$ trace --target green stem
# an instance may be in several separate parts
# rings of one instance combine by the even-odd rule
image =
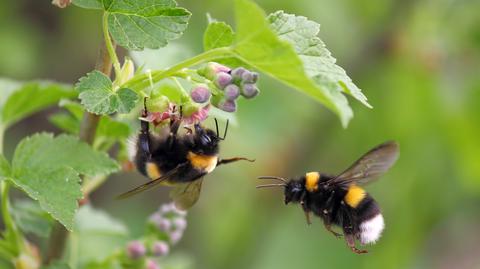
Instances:
[[[9,212],[9,194],[10,184],[7,180],[3,180],[0,182],[1,202],[2,214],[3,220],[8,231],[9,230],[13,230],[15,226],[15,225],[11,216]]]
[[[0,204],[2,212],[3,221],[5,226],[6,232],[6,237],[11,237],[10,239],[15,243],[18,250],[22,250],[24,248],[23,237],[17,227],[10,214],[9,191],[11,182],[4,178],[0,183],[0,191],[1,199]],[[3,126],[0,126],[0,154],[3,154],[3,146],[4,130]]]
[[[4,140],[3,142],[4,136],[4,127],[0,125],[0,154],[3,154],[3,144]]]
[[[209,61],[230,57],[232,53],[231,49],[227,48],[217,48],[204,52],[186,60],[179,63],[165,70],[151,72],[151,76],[154,83],[171,76],[183,69]],[[134,77],[125,83],[123,87],[138,89],[143,89],[149,86],[149,78],[148,74],[143,74]]]
[[[105,42],[106,47],[109,55],[114,67],[116,77],[120,77],[121,69],[120,64],[113,45],[108,29],[108,12],[104,12],[103,17],[103,31]]]

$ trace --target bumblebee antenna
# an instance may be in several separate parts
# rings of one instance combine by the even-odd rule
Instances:
[[[223,138],[222,140],[225,140],[227,133],[227,132],[229,125],[229,120],[227,119],[226,125]]]
[[[216,130],[217,137],[222,140],[224,139],[220,138],[219,133],[218,122],[216,118],[214,118],[215,122]]]
[[[260,185],[256,186],[257,189],[262,188],[268,188],[275,187],[286,186],[286,184],[282,184],[284,183],[280,184],[268,184]]]
[[[283,178],[274,176],[261,176],[257,178],[260,179],[272,179],[284,182],[285,183],[287,183],[287,180]]]

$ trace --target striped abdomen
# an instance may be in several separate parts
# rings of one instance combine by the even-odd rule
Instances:
[[[343,201],[348,205],[352,214],[351,214],[354,220],[354,232],[356,236],[362,244],[369,244],[374,243],[379,239],[384,228],[384,220],[379,207],[375,200],[364,190],[356,185],[351,185],[348,189]]]

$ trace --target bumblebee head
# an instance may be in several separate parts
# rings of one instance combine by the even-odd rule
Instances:
[[[299,180],[292,180],[294,179],[288,180],[280,177],[270,176],[261,176],[263,177],[259,177],[259,179],[270,179],[277,180],[279,183],[268,184],[258,185],[257,188],[281,187],[284,187],[284,200],[285,204],[287,204],[291,202],[299,202],[303,193],[304,193],[305,189],[304,184]]]
[[[193,138],[193,144],[192,151],[197,154],[208,155],[213,155],[218,153],[218,144],[220,140],[216,133],[210,129],[204,128],[199,124],[195,124],[195,134]]]
[[[289,180],[285,186],[284,191],[284,200],[285,204],[292,202],[296,203],[300,201],[301,197],[305,190],[304,184],[297,180]]]
[[[198,123],[194,125],[195,130],[195,134],[193,140],[193,146],[192,151],[197,154],[208,155],[216,155],[218,152],[218,145],[220,141],[225,140],[227,133],[229,122],[227,119],[225,130],[223,137],[220,137],[217,119],[215,117],[216,132],[210,129],[204,128]]]

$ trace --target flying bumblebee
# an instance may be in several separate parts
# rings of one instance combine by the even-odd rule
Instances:
[[[215,118],[216,134],[213,130],[203,127],[198,123],[194,124],[193,129],[184,127],[188,131],[182,135],[178,133],[182,120],[182,114],[180,108],[180,117],[174,115],[170,119],[170,124],[163,129],[161,134],[152,134],[149,129],[149,122],[141,119],[141,129],[138,135],[131,144],[130,157],[139,172],[152,180],[117,197],[123,199],[142,192],[158,185],[174,186],[170,195],[178,209],[186,210],[195,204],[199,197],[202,183],[204,176],[212,172],[217,166],[234,162],[241,160],[254,161],[243,157],[237,157],[226,159],[220,159],[218,155],[219,151],[219,142],[225,140],[228,128],[228,120],[226,125],[223,137],[219,136],[218,124]],[[145,103],[142,113],[143,118],[147,117],[148,113]]]
[[[310,218],[311,213],[321,218],[326,229],[337,237],[341,237],[343,235],[332,230],[332,224],[341,227],[348,247],[356,254],[367,253],[366,250],[356,249],[355,240],[359,240],[362,245],[373,244],[379,239],[384,228],[384,220],[377,202],[360,186],[383,175],[395,162],[399,156],[398,144],[394,142],[386,142],[369,151],[343,172],[336,176],[329,175],[318,172],[309,172],[298,178],[288,180],[280,177],[270,176],[259,177],[259,179],[274,179],[280,183],[260,185],[256,188],[279,187],[284,187],[284,203],[299,203],[304,211],[307,223],[311,225]]]

